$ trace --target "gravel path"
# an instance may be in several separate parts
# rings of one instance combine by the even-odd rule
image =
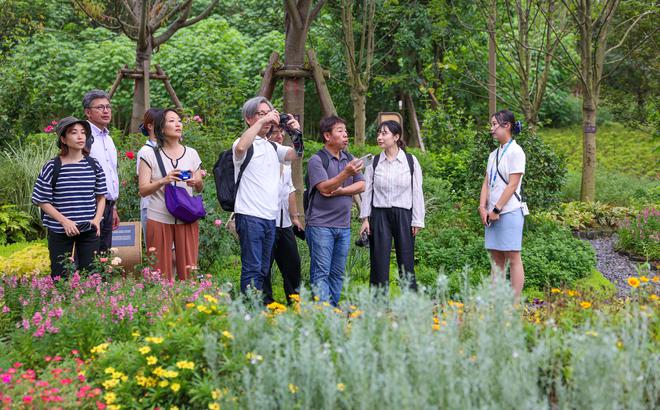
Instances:
[[[617,239],[616,235],[588,240],[591,244],[596,252],[597,258],[597,268],[603,275],[607,279],[614,283],[617,289],[617,295],[622,296],[627,294],[631,291],[627,283],[627,278],[637,274],[637,264],[625,255],[617,253],[614,249]]]

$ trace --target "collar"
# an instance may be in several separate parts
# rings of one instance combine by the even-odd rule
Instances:
[[[406,155],[404,150],[400,148],[399,149],[397,155],[391,162],[397,161],[401,163],[407,163],[407,159],[405,157]],[[381,150],[380,158],[382,158],[387,161],[389,161],[389,160],[384,149],[382,152]]]
[[[157,145],[157,143],[152,141],[151,139],[147,139],[145,143],[145,145],[152,147],[156,147]]]
[[[344,150],[340,150],[339,155],[339,160],[347,160],[349,159],[348,155]],[[326,152],[329,158],[332,158],[337,159],[337,157],[336,157],[324,146],[322,150]]]
[[[95,136],[101,136],[103,137],[109,135],[109,131],[107,128],[101,129],[89,121],[88,122],[92,131],[92,135]]]

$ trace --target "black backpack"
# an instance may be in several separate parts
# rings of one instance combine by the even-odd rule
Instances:
[[[318,190],[314,187],[310,187],[310,182],[309,177],[306,171],[304,178],[305,189],[303,195],[303,201],[304,211],[306,215],[314,195]],[[327,171],[329,166],[330,161],[330,157],[328,156],[327,152],[322,149],[315,154],[321,158],[323,168]],[[348,152],[343,151],[348,157],[349,161],[352,161],[354,157]]]
[[[51,184],[53,196],[54,197],[57,182],[61,171],[62,165],[61,157],[58,154],[56,157],[52,158],[53,162],[53,168],[51,180]],[[88,155],[84,155],[85,159],[94,172],[96,177],[97,173],[97,168],[94,159]],[[41,211],[42,218],[45,212]]]
[[[235,175],[233,157],[233,150],[231,149],[221,152],[218,159],[214,165],[213,170],[214,180],[216,188],[216,192],[218,200],[223,210],[230,212],[234,212],[235,201],[242,175],[250,161],[254,153],[254,149],[252,145],[247,150],[245,159],[240,167],[238,176],[235,180]],[[269,142],[277,153],[277,146],[271,141]]]

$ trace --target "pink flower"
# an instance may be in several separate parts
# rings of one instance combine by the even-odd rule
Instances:
[[[72,383],[72,379],[68,378],[65,378],[61,380],[60,383],[64,385],[67,385]]]
[[[196,115],[193,117],[193,121],[195,121],[199,123],[202,123],[203,122],[202,118],[198,115]]]
[[[98,260],[102,263],[106,263],[108,262],[108,258],[107,257],[103,257]]]
[[[22,401],[26,404],[32,403],[33,399],[32,396],[27,395],[23,397]]]
[[[79,351],[74,349],[75,350],[71,350],[71,354],[75,356],[77,356],[79,353]]]
[[[7,306],[3,306],[2,313],[5,313],[6,314],[11,312],[11,309]]]
[[[7,373],[0,375],[0,379],[3,383],[7,384],[11,383],[11,375]]]
[[[46,133],[51,133],[54,129],[55,128],[51,125],[46,126],[43,130]]]
[[[222,220],[218,219],[217,218],[214,222],[214,224],[218,227],[220,227],[222,224],[223,223]]]
[[[51,126],[52,125],[54,126],[58,124],[58,121],[54,120],[52,120],[51,122]]]

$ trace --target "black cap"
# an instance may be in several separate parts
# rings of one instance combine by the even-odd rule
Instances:
[[[61,142],[60,138],[65,135],[67,129],[71,126],[75,124],[81,124],[85,130],[86,135],[86,139],[88,142],[92,138],[92,134],[91,127],[88,121],[84,120],[80,120],[73,116],[69,116],[64,118],[59,121],[56,127],[57,140],[57,144],[58,148],[61,148]]]

